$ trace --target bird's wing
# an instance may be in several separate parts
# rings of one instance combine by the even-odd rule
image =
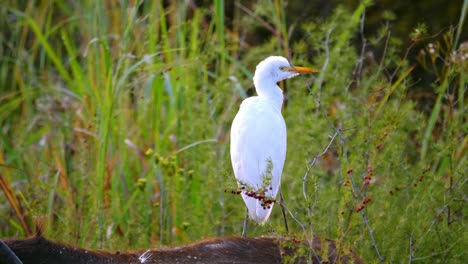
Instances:
[[[286,154],[286,126],[283,118],[280,113],[262,99],[257,97],[251,97],[243,102],[239,111],[232,124],[231,133],[231,159],[234,172],[239,185],[244,184],[255,190],[264,187],[267,189],[266,196],[275,198],[279,190],[282,171]],[[243,193],[244,199],[248,207],[251,217],[260,222],[264,222],[268,217],[272,209],[264,208],[259,200],[247,196]],[[270,161],[272,166],[271,171],[271,182],[265,181],[265,177],[268,173],[268,169]]]

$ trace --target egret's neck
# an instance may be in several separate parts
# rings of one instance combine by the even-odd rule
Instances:
[[[254,78],[254,83],[258,96],[260,97],[269,99],[272,103],[272,104],[277,110],[281,112],[284,97],[281,89],[275,82],[271,80],[267,80],[259,78]]]

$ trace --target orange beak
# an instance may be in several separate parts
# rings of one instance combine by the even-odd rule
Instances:
[[[319,72],[319,70],[305,67],[293,66],[289,69],[289,71],[298,73],[303,74],[311,73],[315,73]]]

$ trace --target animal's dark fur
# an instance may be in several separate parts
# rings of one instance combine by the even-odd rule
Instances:
[[[18,258],[12,251],[4,242],[0,240],[0,264],[22,264],[22,263]]]
[[[287,259],[294,263],[307,263],[304,255],[308,255],[305,244],[295,241],[268,237],[246,238],[235,237],[211,239],[188,245],[128,253],[112,253],[94,250],[88,250],[46,240],[41,234],[31,238],[21,239],[5,240],[5,244],[13,251],[24,264],[35,263],[45,263],[49,264],[62,263],[88,263],[92,264],[103,263],[182,263],[186,264],[203,263],[280,263]],[[325,263],[363,263],[358,257],[351,253],[338,256],[335,241],[324,239],[318,239],[314,241],[312,258],[314,263],[319,263],[318,259]],[[16,262],[7,262],[0,259],[0,264],[10,264]],[[302,252],[302,256],[297,257],[298,252]]]

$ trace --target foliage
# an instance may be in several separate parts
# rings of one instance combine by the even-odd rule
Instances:
[[[416,27],[413,41],[394,38],[386,25],[374,35],[369,35],[362,26],[369,3],[362,3],[353,12],[339,6],[326,20],[309,21],[290,29],[285,23],[284,1],[262,1],[254,8],[236,5],[235,26],[225,26],[224,1],[216,0],[212,8],[194,8],[184,3],[163,5],[162,1],[54,1],[10,1],[0,6],[1,45],[0,56],[0,182],[4,196],[0,196],[0,236],[23,236],[31,234],[35,221],[43,224],[48,237],[88,247],[111,248],[138,248],[187,242],[206,237],[240,234],[245,210],[240,198],[223,190],[237,188],[229,160],[229,127],[241,101],[253,89],[251,80],[256,62],[271,54],[290,56],[294,64],[321,67],[320,75],[291,79],[284,86],[288,98],[283,112],[288,126],[288,151],[282,182],[286,205],[297,221],[290,224],[291,236],[306,237],[317,234],[335,239],[345,247],[352,246],[367,261],[379,260],[378,253],[387,262],[426,260],[461,262],[466,258],[466,191],[467,145],[466,100],[468,48],[464,39],[454,40],[456,33],[452,30],[428,37],[423,26]],[[433,76],[431,87],[424,87],[433,97],[428,113],[420,105],[423,100],[408,96],[419,84],[411,75],[416,68]],[[270,26],[272,37],[254,48],[242,42],[242,34],[252,34],[245,25]],[[278,205],[266,226],[252,226],[250,235],[275,235],[282,232],[283,221]],[[421,50],[417,65],[410,65],[408,57],[399,55],[407,48]],[[295,29],[304,37],[289,44],[289,36]],[[386,47],[383,54],[373,53],[374,47]],[[257,17],[246,12],[261,11]]]

